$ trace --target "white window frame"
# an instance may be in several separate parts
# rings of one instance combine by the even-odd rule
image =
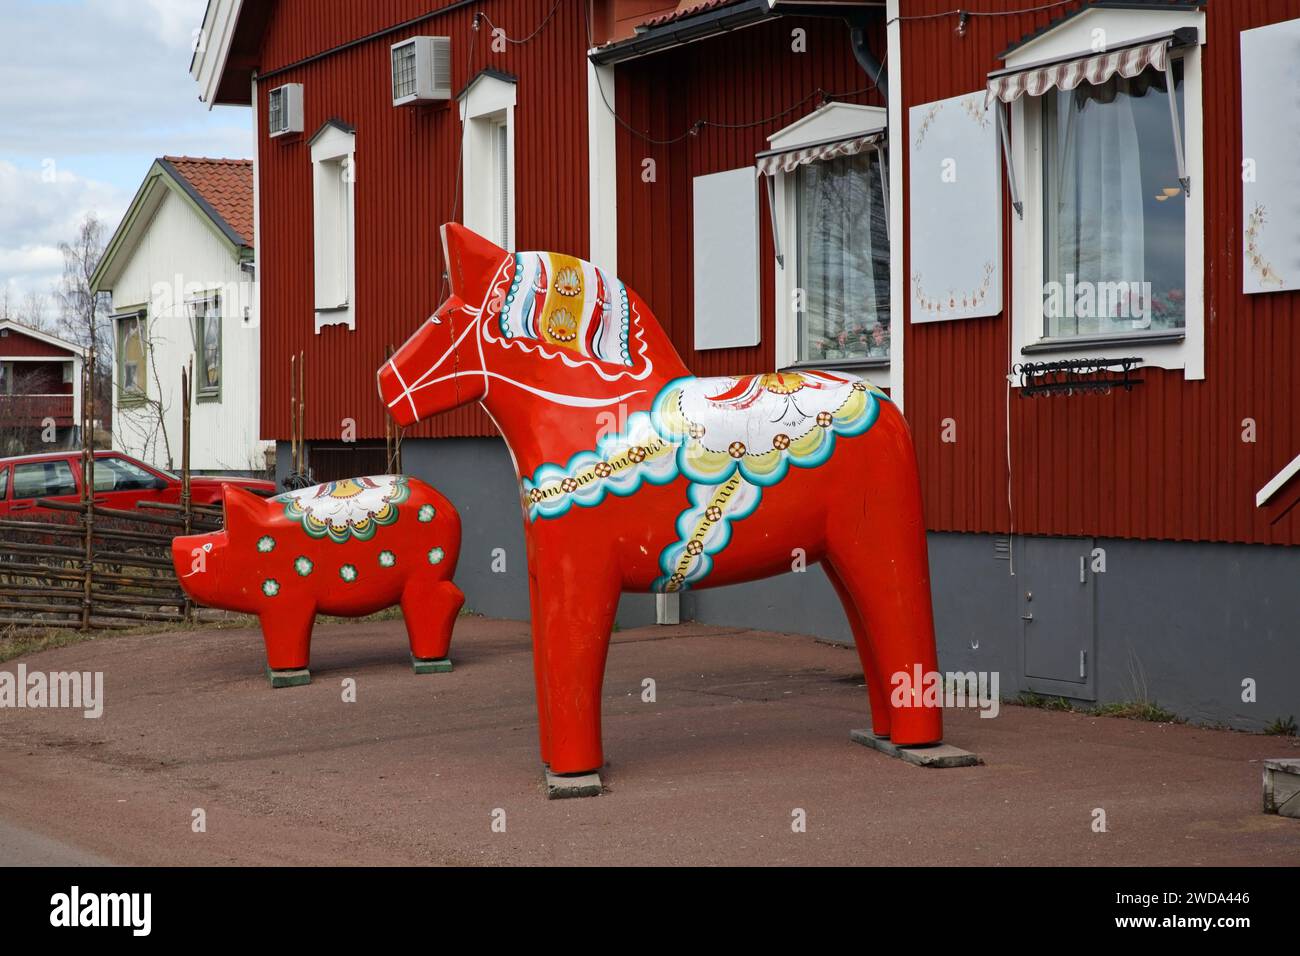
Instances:
[[[775,174],[773,208],[779,240],[778,259],[773,260],[776,299],[775,348],[777,367],[832,365],[847,369],[862,368],[874,384],[883,388],[891,388],[893,369],[898,367],[901,379],[902,312],[891,293],[891,354],[887,366],[875,360],[818,363],[817,359],[801,361],[798,356],[798,316],[793,308],[795,291],[799,286],[797,175],[796,171]],[[836,139],[867,135],[885,130],[888,124],[888,111],[882,107],[835,102],[825,105],[768,138],[770,150],[792,150]],[[891,220],[890,237],[891,276],[900,238]],[[893,171],[887,169],[891,193],[893,189]],[[893,198],[889,196],[890,210],[892,218]]]
[[[192,384],[193,394],[196,399],[220,401],[222,392],[221,386],[224,380],[224,322],[222,294],[220,290],[208,290],[186,300],[185,313],[194,346],[194,380]],[[205,324],[215,310],[218,340],[217,363],[219,376],[217,386],[206,385],[205,339],[199,326],[200,310]]]
[[[460,110],[464,138],[462,180],[462,224],[509,251],[515,250],[515,198],[516,194],[515,127],[516,83],[484,72],[476,77],[461,95]],[[497,137],[504,128],[506,138],[506,195],[501,195]],[[504,236],[502,228],[502,213],[505,218]]]
[[[1023,217],[1011,215],[1013,268],[1006,273],[1011,292],[1011,363],[1040,362],[1099,356],[1141,356],[1144,365],[1183,371],[1185,380],[1204,379],[1205,290],[1204,285],[1204,200],[1206,185],[1204,162],[1201,46],[1206,40],[1204,14],[1198,11],[1147,11],[1095,8],[1085,12],[1013,52],[1004,62],[1008,70],[1041,61],[1094,54],[1096,38],[1103,37],[1111,48],[1187,26],[1198,29],[1199,46],[1176,52],[1183,62],[1183,126],[1187,172],[1192,190],[1185,198],[1186,316],[1181,341],[1158,341],[1167,331],[1153,333],[1133,332],[1048,339],[1045,334],[1044,309],[1045,250],[1042,160],[1042,99],[1024,95],[1010,107],[1011,150],[1023,205]],[[1011,376],[1013,387],[1020,387],[1019,376]]]
[[[311,141],[311,158],[313,170],[313,240],[315,330],[317,334],[327,325],[342,324],[355,331],[355,234],[356,218],[355,185],[356,177],[355,134],[333,124],[327,124]]]

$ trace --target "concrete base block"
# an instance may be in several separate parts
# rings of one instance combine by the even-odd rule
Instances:
[[[450,658],[434,659],[422,659],[412,656],[411,660],[415,674],[427,674],[451,672],[453,668]]]
[[[310,684],[310,673],[308,668],[296,669],[274,670],[268,666],[265,671],[272,688],[280,688]]]
[[[852,740],[888,755],[919,766],[939,769],[980,765],[984,762],[978,755],[946,744],[913,747],[899,746],[893,743],[889,739],[877,737],[869,730],[851,730],[850,735]]]
[[[1264,760],[1263,789],[1263,808],[1265,813],[1273,813],[1292,818],[1300,819],[1300,759],[1294,758]]]
[[[598,771],[580,775],[557,775],[547,767],[545,771],[547,799],[558,799],[599,796],[604,789]]]

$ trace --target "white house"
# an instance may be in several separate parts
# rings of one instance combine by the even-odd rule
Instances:
[[[268,444],[259,439],[259,342],[254,267],[253,167],[249,160],[165,157],[155,161],[101,259],[92,281],[95,291],[111,292],[114,335],[113,447],[162,468],[180,468],[182,436],[181,372],[192,360],[191,469],[197,472],[247,473],[264,471]]]

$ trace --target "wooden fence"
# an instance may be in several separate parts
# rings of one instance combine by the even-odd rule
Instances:
[[[37,499],[35,504],[48,512],[33,519],[0,519],[0,625],[89,629],[136,627],[148,622],[182,623],[192,619],[196,610],[181,589],[172,564],[170,546],[173,536],[220,528],[222,519],[221,508],[194,505],[190,493],[190,369],[182,370],[183,431],[181,503],[142,502],[132,510],[108,508],[95,502],[93,438],[95,354],[92,348],[83,368],[81,435],[82,490],[79,502]]]

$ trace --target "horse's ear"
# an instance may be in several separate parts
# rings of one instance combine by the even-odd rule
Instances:
[[[483,237],[459,224],[453,222],[443,225],[441,230],[444,253],[452,293],[465,302],[476,305],[486,298],[488,286],[503,260],[510,254]]]

